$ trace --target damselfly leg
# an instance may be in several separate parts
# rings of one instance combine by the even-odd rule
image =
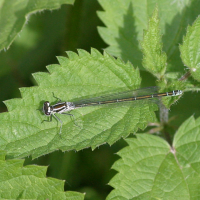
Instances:
[[[79,127],[75,121],[74,115],[69,113],[67,113],[67,111],[69,112],[73,109],[70,109],[72,105],[68,102],[62,102],[61,99],[55,96],[53,92],[53,97],[57,99],[58,100],[60,101],[54,105],[50,105],[50,103],[48,101],[44,102],[43,107],[43,112],[45,115],[50,117],[50,120],[49,121],[47,120],[43,120],[44,123],[44,121],[50,122],[52,121],[52,117],[53,115],[55,119],[60,122],[61,125],[60,128],[59,134],[61,134],[62,130],[63,123],[61,119],[60,118],[56,116],[56,113],[60,114],[64,114],[68,115],[74,119],[74,124]]]
[[[62,100],[54,95],[54,92],[52,92],[54,99],[55,97],[58,101],[59,104]]]

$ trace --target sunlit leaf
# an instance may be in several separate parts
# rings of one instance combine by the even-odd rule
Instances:
[[[128,145],[117,154],[122,158],[114,163],[113,169],[118,171],[117,175],[110,181],[110,185],[115,188],[106,199],[181,199],[185,200],[194,199],[199,199],[200,197],[199,189],[200,185],[200,155],[200,118],[196,119],[192,116],[183,123],[175,135],[174,141],[172,147],[164,140],[156,136],[144,134],[138,134],[136,139],[126,139]]]
[[[132,132],[145,128],[148,122],[156,120],[154,112],[158,107],[151,102],[141,101],[130,104],[123,104],[119,106],[95,106],[80,108],[72,111],[73,117],[58,114],[63,123],[62,134],[59,134],[60,124],[57,120],[53,118],[52,122],[41,122],[48,119],[41,111],[37,110],[42,108],[44,101],[48,101],[53,104],[59,101],[53,95],[65,101],[72,101],[85,98],[98,96],[102,94],[108,94],[115,92],[119,92],[138,88],[140,84],[140,78],[138,69],[136,69],[129,63],[125,64],[121,60],[117,60],[107,54],[102,55],[97,51],[93,49],[91,54],[83,50],[79,50],[79,55],[71,52],[67,52],[69,58],[60,57],[58,58],[60,65],[52,65],[48,66],[49,73],[37,73],[33,75],[39,86],[28,88],[21,88],[22,99],[15,99],[4,102],[8,108],[9,112],[0,114],[1,125],[0,132],[1,141],[0,146],[2,150],[7,150],[9,157],[23,157],[31,154],[35,157],[48,153],[57,149],[66,150],[74,149],[79,150],[88,147],[94,148],[106,142],[112,144],[122,137],[126,137]]]

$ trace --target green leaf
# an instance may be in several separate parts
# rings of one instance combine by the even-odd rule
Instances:
[[[166,69],[167,57],[166,55],[162,50],[161,35],[159,27],[158,11],[158,7],[157,6],[152,16],[149,21],[149,25],[148,30],[144,30],[144,38],[141,44],[143,51],[144,56],[143,57],[143,67],[153,75],[160,79],[164,76]]]
[[[190,118],[185,121],[179,129],[174,139],[173,146],[175,147],[176,155],[178,162],[182,168],[182,172],[186,182],[192,200],[193,199],[199,199],[200,197],[199,191],[200,185],[200,161],[199,157],[200,151],[200,118],[197,118],[196,121],[192,115]]]
[[[79,150],[88,147],[94,148],[106,142],[112,144],[122,137],[127,137],[130,133],[138,130],[138,128],[144,129],[149,122],[155,120],[155,116],[154,112],[158,107],[151,102],[141,101],[136,101],[129,104],[123,104],[119,106],[93,106],[76,109],[71,112],[75,117],[70,118],[70,116],[58,114],[60,119],[63,121],[62,134],[58,135],[60,124],[57,120],[53,118],[52,122],[41,122],[48,119],[42,112],[36,109],[41,109],[44,102],[48,100],[51,104],[55,104],[58,100],[54,98],[52,92],[57,97],[65,101],[74,101],[80,99],[129,90],[138,88],[141,80],[138,69],[134,69],[130,63],[125,64],[121,60],[117,60],[107,54],[101,55],[97,50],[92,49],[91,54],[83,50],[79,50],[79,55],[72,52],[67,52],[69,59],[62,57],[58,57],[60,65],[53,65],[47,66],[50,74],[41,72],[33,75],[39,86],[28,88],[20,88],[22,99],[14,99],[5,102],[9,112],[0,114],[1,125],[0,132],[1,141],[0,144],[1,149],[6,150],[9,158],[16,157],[23,157],[29,155],[35,157],[60,149],[64,151],[74,149]]]
[[[185,66],[187,66],[190,70],[191,74],[193,77],[195,79],[199,81],[200,81],[200,57],[199,53],[200,49],[200,34],[199,36],[200,28],[200,17],[198,17],[192,26],[188,26],[186,35],[183,40],[183,44],[181,46],[180,44],[181,57],[183,61]]]
[[[3,199],[50,199],[73,199],[80,200],[84,199],[84,194],[68,191],[70,192],[64,192],[64,181],[59,180],[52,178],[46,178],[46,173],[47,167],[32,165],[28,165],[23,167],[24,160],[5,160],[5,153],[1,151],[0,152],[0,198]]]
[[[178,45],[181,41],[187,27],[189,23],[192,23],[199,14],[200,1],[182,1],[166,0],[162,1],[158,0],[122,0],[124,1],[119,0],[111,1],[103,0],[98,0],[104,11],[98,12],[98,15],[105,25],[107,27],[99,27],[99,32],[102,38],[108,45],[107,52],[126,61],[128,60],[136,66],[142,68],[142,54],[141,50],[140,43],[143,37],[143,30],[148,28],[148,19],[152,14],[157,4],[158,5],[160,24],[161,34],[163,35],[162,40],[163,44],[163,48],[167,55],[168,59],[168,67],[167,71],[181,72],[183,73],[184,71],[180,57],[180,53],[178,47]]]
[[[25,24],[28,20],[31,14],[40,11],[47,9],[57,9],[63,4],[73,4],[75,0],[49,0],[37,1],[37,2],[33,0],[28,1],[26,0],[2,0],[0,3],[0,11],[1,15],[0,22],[0,50],[4,48],[5,49],[9,48],[9,47],[13,41],[17,36],[22,29]]]
[[[196,199],[200,198],[199,188],[200,186],[200,161],[199,157],[200,151],[200,118],[196,119],[192,116],[181,125],[175,136],[172,147],[169,146],[167,142],[160,138],[155,136],[144,134],[137,135],[137,139],[126,139],[128,146],[121,150],[118,154],[121,158],[114,164],[113,169],[117,170],[118,174],[110,181],[110,185],[115,189],[108,195],[107,199],[179,199],[183,200]]]

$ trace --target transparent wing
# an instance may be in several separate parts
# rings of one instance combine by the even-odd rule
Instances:
[[[127,98],[136,97],[147,95],[151,95],[157,93],[157,92],[159,88],[160,87],[155,86],[144,88],[134,90],[130,90],[128,91],[122,92],[111,94],[101,96],[97,97],[91,98],[75,101],[72,103],[75,105],[85,104],[92,103],[100,102],[105,101],[109,101],[119,99],[123,99]]]

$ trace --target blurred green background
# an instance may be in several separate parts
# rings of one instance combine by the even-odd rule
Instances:
[[[23,87],[29,87],[36,84],[31,74],[40,71],[46,71],[46,65],[58,63],[55,56],[66,56],[65,51],[76,51],[77,47],[90,52],[91,47],[95,48],[102,52],[107,46],[100,37],[97,30],[97,26],[103,26],[103,24],[98,18],[96,12],[102,9],[96,0],[76,0],[74,5],[64,5],[58,10],[40,12],[30,16],[28,23],[8,51],[0,53],[0,85],[1,89],[0,98],[0,111],[3,112],[7,111],[5,106],[2,101],[13,98],[21,98],[20,93],[18,88]],[[57,151],[34,160],[30,157],[26,159],[25,164],[35,164],[49,166],[47,176],[56,178],[66,180],[65,189],[75,191],[86,192],[86,199],[92,199],[99,200],[105,198],[112,188],[107,184],[116,172],[110,169],[112,165],[119,157],[114,154],[127,145],[122,139],[110,147],[109,145],[103,145],[93,151],[89,148],[78,152],[65,152]],[[199,101],[200,95],[196,93],[186,93],[179,101],[176,105],[171,107],[170,116],[176,115],[176,120],[171,124],[177,127],[186,119],[194,113],[196,117],[200,116]],[[155,80],[148,72],[142,72],[143,83],[141,87],[151,86],[155,85]],[[191,98],[193,102],[191,105]]]

